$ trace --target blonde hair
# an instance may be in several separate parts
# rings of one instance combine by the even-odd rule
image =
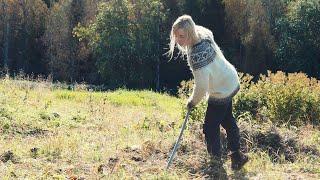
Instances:
[[[172,59],[174,51],[174,48],[177,46],[180,51],[179,53],[181,53],[184,55],[186,55],[188,47],[183,47],[176,43],[175,34],[174,36],[175,31],[179,29],[183,29],[186,33],[187,34],[187,38],[191,38],[192,41],[196,41],[198,38],[195,27],[196,27],[196,25],[193,20],[191,16],[187,15],[183,15],[179,17],[178,17],[174,23],[173,23],[170,34],[170,38],[169,49],[167,53],[166,54],[170,57],[170,61]]]

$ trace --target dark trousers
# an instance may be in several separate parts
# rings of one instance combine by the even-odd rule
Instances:
[[[206,113],[205,120],[203,127],[203,133],[205,134],[205,138],[208,152],[211,156],[219,158],[221,157],[220,131],[220,125],[226,130],[228,143],[228,147],[230,151],[235,151],[239,150],[240,146],[240,142],[239,129],[233,116],[232,111],[232,101],[225,104],[213,104],[209,102]]]

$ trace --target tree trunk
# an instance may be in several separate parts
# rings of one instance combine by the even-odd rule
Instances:
[[[10,24],[9,19],[6,19],[6,23],[5,27],[6,25],[4,36],[4,67],[6,68],[8,67],[9,57],[8,53],[9,53],[10,37]]]
[[[7,5],[5,1],[3,2],[2,0],[2,11],[4,12],[2,20],[3,20],[3,31],[4,29],[3,36],[3,65],[5,69],[8,67],[9,57],[10,34],[10,20],[8,16],[9,16],[7,10]]]
[[[159,28],[160,24],[160,6],[158,6],[158,17],[157,32],[157,53],[156,55],[157,59],[157,63],[156,78],[156,90],[159,91],[160,91],[160,38],[161,40],[160,35],[160,26]]]
[[[23,26],[22,24],[23,30],[23,36],[24,40],[22,48],[21,59],[22,67],[23,71],[27,73],[28,71],[28,38],[29,38],[28,27],[27,22],[28,24],[28,15],[27,4],[26,0],[20,0],[20,4],[22,8],[23,14]]]

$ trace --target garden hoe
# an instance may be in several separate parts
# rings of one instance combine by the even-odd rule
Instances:
[[[179,143],[181,139],[183,132],[186,127],[186,126],[189,116],[191,110],[188,110],[183,124],[181,128],[181,130],[178,138],[171,153],[166,169],[168,170],[173,160],[175,154],[179,145]]]

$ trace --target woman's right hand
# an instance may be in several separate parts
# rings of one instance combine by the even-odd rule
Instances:
[[[187,110],[192,110],[194,107],[194,103],[193,105],[192,101],[188,101],[187,104]]]

